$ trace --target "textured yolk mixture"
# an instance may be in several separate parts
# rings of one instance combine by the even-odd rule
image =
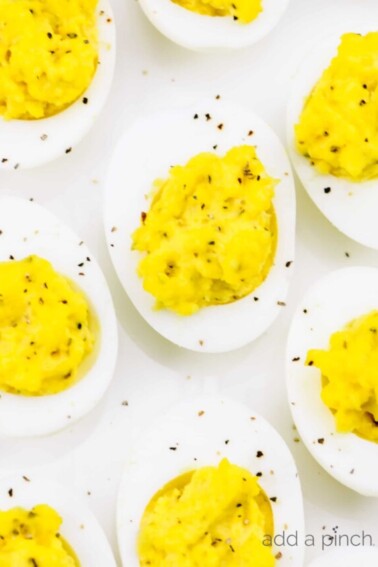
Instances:
[[[295,128],[297,150],[310,159],[312,164],[323,174],[330,174],[359,182],[378,177],[378,31],[364,36],[350,33],[342,37],[337,56],[332,61],[307,99],[298,123]]]
[[[31,256],[24,260],[0,263],[0,390],[11,393],[35,396],[57,393],[71,386],[78,378],[78,370],[85,357],[93,350],[94,336],[91,330],[91,317],[88,304],[83,294],[73,287],[69,280],[55,272],[49,262],[36,256]]]
[[[218,467],[205,467],[177,478],[156,494],[146,509],[141,524],[138,545],[141,567],[272,567],[275,563],[271,547],[263,543],[264,538],[273,536],[273,517],[269,500],[258,484],[257,479],[246,470],[223,460]]]
[[[59,534],[59,530],[62,520],[53,509],[46,505],[38,505],[30,511],[19,508],[15,508],[8,511],[0,511],[0,567],[79,567],[79,563],[74,553]]]
[[[323,380],[322,399],[334,414],[338,432],[351,432],[370,441],[378,442],[378,310],[351,322],[343,330],[332,334],[328,350],[313,350],[308,353],[307,364],[316,366],[322,373]]]
[[[262,0],[188,0],[174,0],[172,1],[187,9],[200,14],[210,16],[232,16],[234,20],[240,21],[242,23],[249,23],[256,19],[262,10]]]
[[[98,58],[98,49],[96,16],[95,11],[98,0],[0,0],[0,115],[7,119],[39,119],[58,113],[74,102],[88,87],[96,70]]]
[[[184,165],[171,168],[168,179],[155,182],[156,189],[149,213],[142,213],[142,223],[133,236],[133,249],[146,253],[139,266],[139,275],[143,278],[144,288],[157,299],[156,308],[164,307],[183,315],[191,315],[204,306],[230,303],[249,294],[264,281],[271,267],[275,253],[277,233],[273,203],[275,181],[266,172],[251,146],[234,147],[222,158],[210,153],[199,154]]]

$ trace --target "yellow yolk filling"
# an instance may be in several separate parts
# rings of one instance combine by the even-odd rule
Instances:
[[[54,510],[46,505],[38,505],[30,511],[19,508],[15,508],[8,511],[0,511],[0,567],[79,567],[79,563],[73,551],[60,535],[58,531],[63,521]]]
[[[98,46],[96,16],[97,0],[0,0],[0,115],[7,119],[38,119],[50,116],[61,111],[78,99],[88,87],[97,68],[98,56]]]
[[[0,389],[10,393],[36,396],[57,393],[68,388],[78,380],[79,367],[87,355],[93,350],[94,336],[88,302],[82,293],[73,287],[69,280],[55,271],[49,262],[36,256],[32,256],[20,261],[12,261],[0,263]]]
[[[262,0],[188,0],[174,0],[172,1],[189,10],[203,15],[212,16],[221,16],[219,17],[231,16],[242,23],[251,23],[262,11]]]
[[[139,274],[143,281],[144,289],[156,297],[156,308],[167,308],[183,315],[189,315],[206,306],[229,303],[248,295],[264,281],[272,265],[276,247],[277,230],[273,204],[275,181],[267,173],[256,155],[254,146],[233,147],[223,158],[210,153],[202,153],[193,158],[184,166],[172,166],[168,179],[155,182],[156,189],[149,212],[142,214],[142,223],[133,236],[133,249],[146,254],[139,264]]]
[[[316,366],[321,372],[323,378],[322,399],[335,416],[338,431],[347,433],[351,432],[370,441],[378,442],[378,381],[377,377],[378,359],[378,310],[353,321],[347,325],[345,329],[335,333],[331,336],[328,350],[310,350],[307,356],[307,364]]]
[[[378,177],[378,31],[363,36],[351,33],[343,35],[337,54],[312,91],[306,102],[295,130],[297,149],[300,153],[310,159],[312,164],[322,173],[350,179],[354,181],[366,180]]]
[[[141,522],[138,544],[140,563],[141,567],[234,567],[272,567],[275,563],[271,547],[263,543],[266,537],[271,539],[273,535],[273,516],[270,503],[255,477],[248,471],[230,463],[225,459],[216,467],[205,467],[175,479],[156,494],[146,509]]]

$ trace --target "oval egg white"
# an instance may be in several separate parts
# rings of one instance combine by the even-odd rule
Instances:
[[[289,3],[289,0],[263,0],[263,10],[254,21],[247,24],[242,24],[231,17],[219,17],[205,16],[188,10],[174,3],[170,0],[141,0],[140,4],[148,19],[158,30],[172,41],[191,50],[210,52],[230,50],[246,47],[256,43],[263,38],[276,26],[283,15]]]
[[[215,396],[202,396],[178,405],[166,414],[147,435],[140,439],[130,455],[125,469],[118,500],[117,527],[119,547],[123,565],[130,567],[137,567],[139,563],[136,546],[140,522],[147,505],[156,492],[177,476],[200,467],[218,464],[222,458],[226,458],[232,463],[250,470],[254,474],[260,473],[259,483],[268,497],[273,498],[272,507],[276,534],[297,534],[297,546],[275,546],[272,552],[282,554],[279,561],[281,567],[303,567],[303,546],[304,524],[302,499],[300,483],[294,461],[285,443],[275,430],[261,417],[242,404]]]
[[[284,307],[293,266],[295,243],[295,191],[293,177],[287,156],[278,138],[262,120],[252,113],[221,101],[214,99],[200,102],[190,107],[162,112],[146,117],[127,130],[117,147],[111,162],[107,183],[105,210],[105,228],[110,254],[122,285],[139,312],[154,329],[166,338],[180,346],[199,352],[226,352],[240,347],[254,340],[268,328]],[[278,228],[278,240],[274,263],[265,281],[249,295],[230,304],[203,308],[192,316],[183,317],[167,310],[154,310],[155,299],[143,289],[142,281],[137,274],[137,267],[141,257],[139,253],[131,250],[131,235],[140,224],[141,212],[148,210],[149,202],[145,196],[151,192],[154,179],[166,177],[172,164],[183,164],[196,154],[203,152],[211,152],[222,155],[236,145],[247,144],[256,146],[258,156],[270,176],[280,180],[275,189],[274,205]]]
[[[70,493],[65,487],[44,478],[34,477],[19,476],[7,477],[0,479],[0,510],[3,511],[18,507],[29,510],[38,505],[43,504],[49,505],[60,515],[63,520],[60,533],[75,553],[82,567],[96,567],[100,565],[105,567],[117,567],[109,544],[102,529],[94,516],[76,495]]]
[[[116,318],[111,296],[104,277],[99,266],[86,246],[70,229],[45,209],[33,202],[11,197],[1,197],[0,202],[0,261],[21,260],[30,255],[37,255],[51,262],[55,270],[75,283],[84,293],[94,313],[99,325],[98,346],[84,363],[89,367],[82,378],[70,388],[57,394],[35,397],[16,395],[0,392],[0,435],[15,436],[35,436],[49,434],[73,423],[90,411],[101,399],[109,385],[114,371],[117,355],[118,334]]]
[[[356,435],[337,432],[334,416],[321,399],[321,373],[316,367],[304,365],[309,349],[327,349],[331,334],[345,327],[349,322],[378,308],[378,269],[366,267],[352,267],[333,272],[314,284],[306,294],[294,316],[288,339],[287,352],[287,385],[290,406],[294,421],[300,435],[311,454],[328,473],[344,485],[366,496],[378,496],[378,453],[376,444],[363,439]]]
[[[373,548],[368,548],[354,549],[349,547],[336,550],[321,557],[313,561],[309,566],[310,567],[376,567],[378,563],[378,550]]]
[[[100,0],[96,9],[99,34],[99,62],[96,72],[90,85],[80,98],[66,109],[53,116],[37,120],[5,120],[0,116],[0,169],[25,169],[40,166],[62,156],[68,155],[89,131],[103,107],[110,91],[114,72],[116,43],[114,18],[109,0]]]
[[[292,82],[292,89],[288,105],[287,116],[287,133],[289,152],[294,167],[305,189],[310,197],[324,215],[336,228],[349,237],[362,244],[378,250],[378,232],[375,212],[378,208],[378,188],[377,179],[358,183],[331,175],[321,174],[310,164],[310,160],[299,154],[296,149],[295,144],[294,126],[298,123],[305,101],[324,71],[329,65],[332,59],[336,55],[341,35],[326,38],[317,42],[312,52],[307,55]],[[358,32],[367,33],[369,28],[363,30],[361,25]],[[356,30],[344,30],[347,32]]]

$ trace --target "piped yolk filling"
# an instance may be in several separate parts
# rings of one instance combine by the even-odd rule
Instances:
[[[138,546],[141,567],[236,567],[273,567],[275,561],[271,546],[264,544],[264,539],[273,537],[273,516],[269,500],[259,485],[257,479],[248,471],[230,463],[225,459],[216,467],[205,467],[179,477],[171,482],[155,495],[145,510],[140,527]]]
[[[10,393],[36,396],[58,393],[73,385],[80,378],[79,369],[84,360],[93,351],[95,339],[92,318],[88,302],[82,292],[76,289],[67,278],[57,273],[49,262],[36,256],[31,256],[21,261],[0,262],[0,390]]]
[[[269,176],[256,155],[255,148],[249,145],[232,148],[223,158],[210,153],[202,153],[191,159],[186,165],[171,167],[168,179],[155,181],[155,193],[148,213],[142,213],[142,223],[133,235],[133,249],[143,253],[138,272],[143,281],[144,289],[156,298],[156,307],[169,309],[181,315],[189,315],[206,306],[230,303],[248,295],[264,281],[272,265],[276,249],[277,231],[273,200],[276,181]]]
[[[358,182],[378,177],[378,32],[373,32],[363,36],[351,33],[342,36],[337,55],[323,74],[306,101],[298,123],[295,128],[296,144],[298,152],[308,158],[319,172],[349,179]]]
[[[38,505],[29,511],[21,508],[16,508],[6,511],[0,511],[0,567],[79,567],[79,562],[74,552],[58,532],[63,521],[54,509],[46,505]]]
[[[307,364],[316,366],[320,370],[323,380],[321,399],[333,413],[336,421],[337,431],[347,433],[353,433],[365,439],[378,443],[378,381],[377,377],[378,359],[378,311],[374,311],[351,322],[342,330],[335,333],[331,336],[328,350],[310,350],[307,356]]]
[[[246,24],[251,22],[256,19],[258,15],[262,12],[262,0],[187,0],[172,0],[177,4],[191,11],[208,16],[217,16],[219,17],[232,16],[234,20]]]
[[[41,119],[55,114],[63,110],[79,98],[88,87],[96,71],[98,60],[98,34],[96,20],[96,12],[97,0],[0,0],[0,115],[7,119]]]

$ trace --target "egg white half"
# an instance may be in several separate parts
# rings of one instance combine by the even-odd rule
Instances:
[[[366,267],[353,267],[335,271],[318,281],[309,290],[300,304],[292,322],[287,345],[287,383],[290,408],[299,433],[311,454],[327,472],[344,485],[366,496],[378,496],[378,445],[363,439],[355,435],[337,432],[335,420],[331,412],[321,399],[321,372],[314,366],[305,366],[307,352],[311,349],[327,349],[330,337],[333,333],[344,328],[349,322],[378,308],[378,269]]]
[[[171,480],[184,473],[200,467],[218,464],[222,458],[227,458],[232,463],[250,470],[253,474],[262,473],[259,482],[268,497],[277,499],[271,502],[274,517],[275,533],[298,534],[298,546],[274,547],[274,553],[283,553],[279,563],[280,567],[303,567],[303,540],[304,522],[301,489],[295,464],[289,450],[280,436],[264,419],[244,405],[219,397],[202,396],[179,404],[164,416],[147,435],[140,439],[132,451],[126,464],[118,501],[117,529],[119,546],[123,565],[130,567],[138,567],[137,542],[139,527],[145,508],[155,493]],[[259,450],[264,454],[258,458]]]
[[[189,49],[206,52],[231,50],[246,47],[256,43],[266,36],[278,23],[289,4],[289,0],[263,0],[263,10],[255,20],[248,24],[242,24],[231,17],[215,17],[202,15],[188,10],[174,3],[170,0],[140,0],[140,4],[144,12],[152,24],[163,34],[172,41]]]
[[[35,254],[50,261],[56,271],[72,280],[84,292],[99,323],[98,345],[83,363],[88,369],[80,380],[70,388],[58,394],[38,397],[30,397],[0,392],[0,435],[15,436],[36,436],[48,434],[65,427],[84,416],[100,401],[111,381],[117,357],[118,331],[116,318],[111,296],[104,277],[98,264],[84,243],[64,224],[42,207],[29,201],[11,197],[1,197],[0,202],[0,261],[9,261],[11,256],[16,260],[21,260],[30,255]]]
[[[310,160],[296,151],[294,127],[298,122],[306,99],[325,70],[336,55],[340,43],[341,35],[336,35],[317,42],[312,52],[307,55],[292,82],[292,88],[287,111],[287,135],[290,156],[295,169],[307,193],[327,219],[340,231],[359,243],[378,250],[378,226],[376,220],[376,212],[378,208],[378,180],[372,180],[364,182],[354,182],[331,175],[324,175],[319,172],[310,164]],[[367,33],[370,29],[359,26],[358,33]],[[345,32],[356,32],[355,28]],[[330,192],[325,192],[324,188],[330,188]]]
[[[76,494],[72,494],[63,486],[44,478],[31,476],[29,477],[19,475],[0,479],[0,510],[4,511],[17,507],[22,507],[28,510],[37,505],[46,504],[56,510],[63,520],[60,533],[76,554],[82,567],[116,567],[113,553],[102,529],[94,516],[90,511],[81,501]]]
[[[66,109],[56,115],[38,120],[5,120],[0,116],[0,169],[22,169],[31,168],[45,164],[59,157],[69,155],[91,128],[101,111],[105,103],[111,87],[114,72],[116,44],[114,16],[109,0],[100,0],[96,9],[97,15],[99,38],[99,63],[94,77],[88,88],[79,99]],[[82,102],[85,97],[86,103]]]
[[[342,548],[329,553],[313,561],[308,567],[375,567],[378,565],[378,550],[374,548],[363,548],[355,549],[349,547],[345,548]]]
[[[295,242],[295,193],[293,177],[285,151],[276,135],[262,120],[252,113],[219,100],[212,99],[200,102],[190,107],[158,113],[141,119],[128,129],[116,148],[110,167],[107,183],[105,210],[105,230],[111,256],[122,285],[139,312],[154,329],[166,338],[182,347],[201,352],[225,352],[241,347],[261,335],[271,324],[284,307],[293,266]],[[137,274],[137,267],[142,256],[139,252],[131,251],[131,235],[140,224],[141,212],[150,209],[147,195],[151,193],[153,181],[157,178],[165,178],[173,164],[184,164],[197,153],[211,151],[223,156],[230,148],[241,144],[249,144],[257,147],[257,154],[271,176],[280,180],[275,190],[274,204],[278,227],[278,241],[274,264],[263,284],[243,299],[226,305],[205,307],[192,316],[184,317],[164,309],[154,310],[155,298],[144,290],[142,281]],[[207,112],[212,117],[208,120],[205,116]]]

